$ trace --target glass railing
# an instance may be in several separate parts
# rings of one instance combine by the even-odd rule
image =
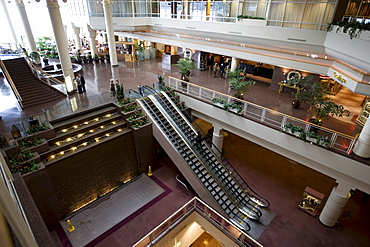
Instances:
[[[168,86],[180,92],[182,92],[213,105],[212,100],[214,98],[221,99],[228,103],[235,102],[242,105],[242,111],[240,112],[240,116],[253,120],[271,128],[281,131],[284,126],[289,123],[295,126],[301,126],[306,133],[314,132],[318,132],[330,142],[327,148],[337,152],[347,154],[347,155],[351,154],[357,138],[320,126],[308,122],[273,110],[253,103],[238,99],[226,94],[222,93],[194,84],[171,77],[169,77]]]
[[[241,246],[262,247],[262,245],[241,230],[240,228],[229,221],[206,204],[198,198],[195,197],[179,209],[164,221],[145,236],[135,244],[134,243],[133,247],[144,247],[153,246],[157,243],[176,226],[180,224],[187,217],[192,213],[196,212],[203,217],[209,222],[237,244]]]

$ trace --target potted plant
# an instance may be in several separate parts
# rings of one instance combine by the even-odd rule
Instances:
[[[137,60],[142,61],[140,60],[144,60],[144,48],[142,44],[135,44],[135,48],[137,57]]]
[[[34,135],[35,136],[31,136],[18,141],[19,146],[21,150],[29,150],[33,152],[43,153],[49,150],[49,146],[45,139],[41,139]]]
[[[97,54],[95,54],[94,57],[95,62],[98,62],[99,60],[99,58]]]
[[[234,103],[229,103],[229,111],[236,112],[234,113],[240,114],[241,114],[241,113],[243,110],[243,106],[242,104]]]
[[[303,103],[307,103],[309,107],[308,111],[313,111],[314,113],[309,122],[319,125],[322,125],[322,119],[331,116],[336,116],[341,117],[344,115],[349,115],[350,113],[349,111],[344,109],[344,107],[333,102],[331,98],[328,95],[329,90],[329,86],[323,83],[317,82],[312,83],[313,76],[309,76],[304,79],[301,79],[299,83],[300,87],[301,86],[305,88],[298,93],[293,93],[296,99]]]
[[[31,52],[29,55],[30,59],[31,57],[32,62],[38,65],[42,64],[41,63],[40,60],[40,56],[38,52]]]
[[[165,86],[165,77],[160,75],[157,76],[158,80],[158,84],[162,85],[160,86]]]
[[[190,80],[189,75],[190,77],[191,71],[192,68],[193,70],[196,66],[194,61],[187,57],[185,58],[180,59],[177,61],[177,65],[179,68],[179,72],[181,76],[181,80],[187,82],[191,81]]]
[[[108,52],[106,55],[105,53],[105,58],[108,63],[110,62],[110,56]]]
[[[218,98],[212,98],[211,100],[214,106],[215,105],[220,107],[224,107],[224,105],[226,102],[225,100]]]
[[[103,54],[101,54],[100,57],[100,61],[103,62],[104,62],[105,58]]]
[[[233,96],[239,99],[244,99],[244,94],[246,91],[247,86],[251,86],[255,85],[256,82],[253,80],[249,80],[245,81],[241,70],[237,69],[233,71],[228,70],[228,75],[227,77],[229,84],[230,89],[236,91],[235,95]]]

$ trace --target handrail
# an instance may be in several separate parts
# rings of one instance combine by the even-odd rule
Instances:
[[[221,188],[229,195],[229,199],[233,201],[237,205],[241,204],[248,208],[255,213],[260,217],[263,213],[258,209],[253,204],[257,203],[260,207],[269,207],[270,203],[264,198],[255,192],[244,180],[236,171],[224,156],[223,159],[219,159],[220,163],[227,170],[231,170],[239,177],[236,177],[231,174],[230,175],[235,182],[240,188],[244,189],[247,194],[249,200],[245,201],[243,200],[239,200],[234,194],[228,187],[225,181],[220,180],[219,177],[205,159],[203,155],[196,149],[193,150],[197,152],[199,158],[202,158],[202,162],[211,175],[212,174],[215,180],[217,180]],[[171,119],[173,119],[182,132],[182,126],[178,125],[178,121],[177,116],[171,115]],[[205,144],[209,150],[213,153],[212,148]],[[172,109],[165,109],[172,113]],[[184,118],[184,121],[187,122],[187,118]],[[227,164],[227,168],[224,162],[224,160]],[[189,122],[188,125],[193,127]],[[195,123],[199,129],[200,127]],[[251,201],[254,203],[251,205]],[[254,206],[251,209],[250,206]],[[216,148],[218,152],[220,151]],[[190,139],[186,136],[191,142]],[[217,158],[217,155],[214,156]]]
[[[31,62],[29,58],[26,54],[26,60],[29,65],[31,68],[31,70],[36,77],[38,77],[39,80],[46,84],[50,86],[53,84],[54,85],[62,85],[62,90],[59,89],[59,87],[54,88],[67,95],[68,95],[65,87],[65,83],[53,77],[52,76],[36,66],[34,64],[32,61]]]
[[[263,246],[247,234],[242,231],[239,227],[227,219],[209,206],[204,202],[198,198],[194,197],[171,215],[160,224],[151,231],[145,236],[133,245],[133,247],[149,246],[153,246],[155,244],[179,223],[178,219],[187,215],[195,211],[205,218],[207,219],[211,219],[210,221],[213,225],[219,229],[236,243],[241,246],[245,246],[244,240],[247,240],[249,245],[250,244],[257,247],[263,247]],[[220,221],[212,219],[211,213],[217,215],[217,217],[221,219]],[[199,204],[205,207],[203,210],[197,205]],[[232,235],[233,230],[238,231]],[[178,216],[181,212],[183,215]],[[234,229],[227,229],[231,227]],[[175,217],[174,221],[171,220]]]
[[[5,65],[1,59],[0,60],[0,66],[10,85],[18,101],[22,108],[23,108],[22,98],[21,97],[11,77],[5,66]]]
[[[179,173],[177,176],[176,174],[176,180],[182,185],[186,188],[187,193],[187,195],[189,190],[187,186],[184,182],[183,183],[179,177]]]
[[[295,123],[303,126],[306,132],[310,132],[311,128],[319,130],[325,133],[331,141],[330,147],[342,153],[351,154],[357,138],[343,133],[310,123],[306,121],[294,117],[247,101],[238,99],[232,96],[210,89],[188,82],[182,81],[173,77],[169,77],[168,85],[180,92],[202,100],[202,101],[213,104],[211,100],[213,98],[220,97],[227,100],[228,103],[233,101],[238,102],[243,105],[243,110],[240,116],[262,123],[271,128],[281,130],[284,125],[289,122]],[[269,118],[270,115],[275,118]],[[211,94],[203,96],[203,94]],[[253,112],[249,109],[255,110]],[[277,120],[276,118],[281,118]]]

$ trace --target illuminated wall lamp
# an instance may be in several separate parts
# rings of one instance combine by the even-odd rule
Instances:
[[[78,129],[78,125],[77,125],[72,126],[76,129],[77,127]]]

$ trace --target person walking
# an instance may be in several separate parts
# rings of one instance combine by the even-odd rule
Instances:
[[[76,79],[75,79],[77,83],[77,89],[79,94],[82,94],[83,92],[82,88],[82,84],[80,75],[79,73],[76,77]]]
[[[86,92],[85,84],[85,80],[83,75],[79,74],[79,77],[81,82],[81,86],[82,92]]]

